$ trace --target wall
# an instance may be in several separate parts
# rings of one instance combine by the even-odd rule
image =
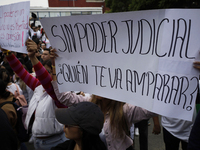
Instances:
[[[109,9],[105,7],[105,3],[104,1],[102,2],[86,2],[86,0],[73,0],[75,1],[71,0],[48,0],[49,4],[49,7],[103,7],[103,13],[106,12],[104,11]]]

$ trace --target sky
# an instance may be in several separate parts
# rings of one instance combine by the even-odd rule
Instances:
[[[9,4],[16,3],[24,1],[30,1],[30,6],[33,7],[48,7],[48,0],[0,0],[0,6],[3,5],[8,5]]]

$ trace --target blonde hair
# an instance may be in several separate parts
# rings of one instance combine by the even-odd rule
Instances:
[[[111,100],[107,107],[109,113],[110,119],[110,124],[111,132],[113,137],[119,137],[123,136],[124,132],[128,135],[129,135],[129,131],[128,127],[123,111],[123,106],[125,103],[117,101]],[[91,102],[92,102],[100,106],[101,110],[102,108],[102,100],[97,99],[95,95],[92,95]]]
[[[19,82],[19,86],[23,91],[26,90],[26,86],[25,82],[21,79],[19,79],[18,82]]]

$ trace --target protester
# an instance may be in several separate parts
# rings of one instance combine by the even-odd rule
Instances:
[[[104,114],[104,124],[102,132],[100,135],[102,141],[106,141],[105,145],[106,145],[108,150],[120,149],[123,150],[127,149],[129,150],[133,149],[132,145],[133,143],[132,139],[128,136],[129,134],[129,130],[132,125],[132,123],[135,123],[141,120],[150,118],[157,115],[139,107],[134,106],[132,105],[117,101],[112,100],[98,96],[94,95],[91,97],[85,97],[71,92],[59,93],[56,80],[55,73],[55,62],[53,62],[53,80],[52,84],[56,95],[59,101],[69,107],[73,105],[74,104],[84,101],[90,101],[98,105],[101,109]],[[35,46],[31,45],[26,45],[31,49],[35,50]],[[50,55],[55,55],[54,50],[51,50],[52,54]]]
[[[18,150],[18,140],[16,134],[13,129],[10,123],[6,114],[3,110],[4,109],[0,109],[0,119],[1,117],[0,126],[0,149],[3,150]],[[1,84],[1,80],[0,82]]]
[[[44,28],[42,28],[41,31],[42,36],[41,37],[41,41],[46,43],[46,48],[50,48],[51,50],[51,45],[49,40],[47,36],[45,30],[44,32]]]
[[[199,150],[200,148],[200,141],[199,143],[200,139],[200,112],[199,110],[193,126],[189,137],[188,148],[188,150]],[[200,62],[194,62],[194,68],[198,69],[200,72]],[[197,98],[199,98],[198,96]]]
[[[51,85],[51,78],[48,71],[55,79],[55,64],[53,64],[53,74],[51,70],[50,71],[51,66],[48,67],[44,65],[48,72],[46,71],[34,54],[37,52],[37,46],[34,42],[29,39],[26,42],[28,53],[34,67],[38,80],[29,75],[14,56],[10,54],[7,57],[8,61],[12,67],[15,72],[21,77],[27,77],[23,80],[30,88],[32,84],[33,85],[32,89],[36,88],[34,93],[38,93],[32,97],[29,107],[32,101],[34,107],[30,107],[27,114],[26,121],[27,126],[28,126],[31,118],[34,113],[35,117],[35,120],[33,124],[32,130],[33,134],[37,138],[42,132],[44,134],[47,129],[46,128],[51,125],[52,121],[50,122],[46,121],[48,124],[41,124],[42,122],[39,115],[44,115],[43,111],[47,111],[48,107],[48,116],[42,116],[47,118],[51,115],[54,117],[51,110],[51,106],[45,105],[44,104],[39,107],[42,110],[38,111],[34,109],[37,105],[38,101],[43,103],[47,100],[36,101],[43,98],[42,92],[43,94],[43,89],[41,85],[42,84],[47,92],[51,95],[57,105],[61,104],[57,101],[59,98],[59,101],[67,106],[71,106],[76,103],[84,101],[90,101],[98,105],[101,109],[105,117],[103,129],[100,135],[102,141],[106,141],[105,145],[106,145],[108,150],[117,149],[125,150],[125,149],[129,150],[133,149],[132,145],[133,143],[132,139],[128,136],[129,134],[129,130],[132,124],[144,119],[147,119],[157,115],[139,107],[134,106],[129,104],[126,104],[122,102],[112,100],[98,96],[94,95],[91,97],[84,97],[71,92],[61,93],[58,92],[57,84],[54,80]],[[26,81],[30,77],[29,81],[33,80],[31,83]],[[38,131],[41,133],[34,134]],[[48,145],[51,147],[54,145]],[[44,142],[40,140],[43,144]],[[37,148],[39,146],[35,145]],[[41,126],[45,125],[45,127]],[[36,131],[33,129],[37,129]]]
[[[40,45],[40,47],[44,50],[46,47],[46,43],[42,41]]]
[[[47,81],[52,80],[50,75],[52,71],[51,70],[51,61],[49,64],[48,62],[44,63],[44,68],[42,65],[37,59],[35,55],[35,52],[33,53],[29,51],[28,55],[31,61],[35,71],[39,71],[37,78],[34,77],[27,72],[19,61],[13,54],[9,53],[8,52],[7,59],[10,64],[12,68],[17,74],[34,92],[34,93],[30,102],[25,122],[26,126],[28,127],[32,125],[32,135],[35,149],[44,150],[48,150],[52,147],[67,140],[64,134],[63,129],[63,125],[62,125],[56,120],[55,115],[55,109],[58,107],[65,107],[58,102],[54,102],[53,99],[57,100],[56,96],[53,95],[55,95],[50,82],[46,82],[44,79],[49,80]],[[43,84],[46,89],[49,93],[45,92],[45,91],[40,82],[38,79],[40,79],[44,82]],[[35,43],[35,48],[37,51],[37,46]],[[3,48],[2,51],[6,51]],[[34,61],[36,58],[37,62]],[[49,73],[47,71],[48,69]],[[46,68],[47,70],[44,69]]]
[[[41,29],[41,25],[38,25],[38,29],[40,32]]]
[[[10,73],[5,69],[0,69],[0,79],[1,79],[7,84],[7,88],[6,89],[14,95],[15,95],[15,93],[19,88],[19,94],[22,95],[23,95],[23,93],[21,89],[18,85],[11,82],[11,80]]]
[[[46,61],[50,59],[50,49],[46,48],[44,49],[43,50],[43,54],[41,56],[42,62]]]
[[[4,110],[4,111],[7,115],[9,121],[12,127],[16,134],[16,130],[15,126],[17,122],[17,114],[13,105],[11,104],[6,104],[2,106],[1,109]],[[5,82],[0,78],[0,104],[7,101],[13,101],[14,95],[8,91],[7,91],[6,87],[7,89],[7,83]]]
[[[162,116],[161,118],[161,122],[163,127],[163,136],[165,145],[165,149],[168,150],[179,150],[180,142],[182,150],[187,150],[187,146],[190,133],[194,122],[195,116],[194,114],[192,120],[193,121],[189,121],[183,120],[167,117]]]
[[[33,13],[32,12],[32,16],[33,17],[29,18],[29,29],[28,33],[29,31],[29,36],[31,39],[35,39],[36,38],[40,39],[42,35],[39,29],[35,24],[37,16]],[[33,20],[33,23],[30,23],[30,20]]]
[[[25,82],[20,78],[19,77],[15,72],[15,77],[14,82],[20,87],[25,98],[27,102],[27,104],[29,104],[31,99],[33,95],[33,90],[25,84]],[[23,67],[27,70],[26,66],[24,64]]]
[[[145,119],[147,120],[143,120],[135,124],[135,126],[138,128],[139,132],[138,130],[139,142],[140,150],[148,150],[148,129],[149,119]],[[156,116],[152,118],[154,123],[154,125],[152,133],[156,135],[160,134],[161,130],[160,124],[158,116]]]
[[[43,50],[40,46],[42,42],[41,42],[39,38],[34,38],[36,39],[32,39],[37,45],[37,50],[42,56]]]
[[[141,121],[135,124],[135,132],[136,136],[139,136],[139,144],[140,150],[148,150],[148,119],[144,119],[146,120],[141,120]]]
[[[65,125],[64,129],[65,133],[65,135],[69,140],[64,143],[60,144],[57,146],[51,149],[52,150],[62,150],[60,149],[67,150],[72,150],[76,149],[83,150],[106,150],[106,148],[104,144],[101,140],[99,136],[100,133],[102,129],[104,120],[104,116],[98,105],[95,104],[90,102],[82,102],[72,106],[69,108],[57,109],[55,113],[56,113],[56,117],[58,121],[64,125]]]
[[[189,137],[188,148],[188,150],[199,150],[200,148],[200,111],[199,111],[193,126]]]

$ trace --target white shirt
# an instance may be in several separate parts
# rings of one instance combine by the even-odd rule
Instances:
[[[161,119],[161,123],[163,127],[175,137],[182,140],[186,142],[188,142],[188,141],[192,127],[195,119],[196,114],[195,112],[193,115],[193,120],[191,121],[182,120],[173,118],[166,117],[162,116]],[[195,111],[196,112],[196,108]]]
[[[20,95],[23,95],[23,93],[21,89],[18,85],[13,83],[11,85],[7,86],[7,88],[6,88],[9,91],[14,94],[13,95],[15,95],[15,91],[17,91],[17,87],[18,87]],[[18,86],[16,87],[16,86]]]

